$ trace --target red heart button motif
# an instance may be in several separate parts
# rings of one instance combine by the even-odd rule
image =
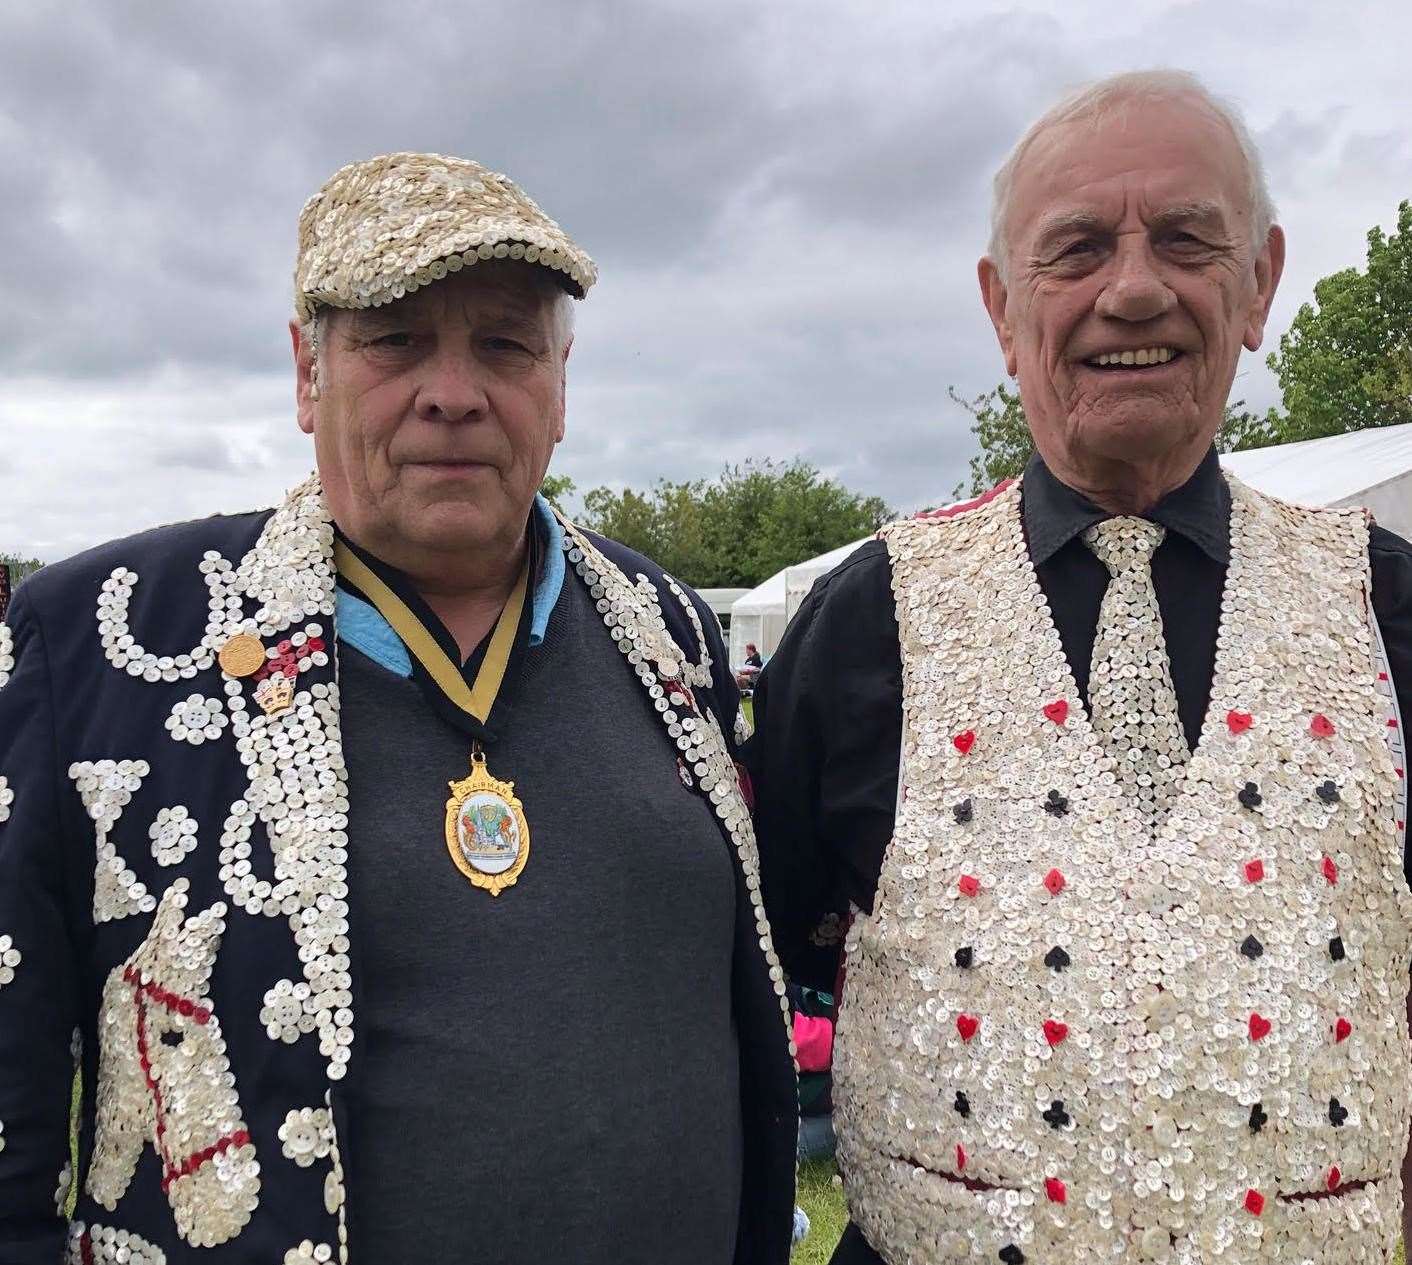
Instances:
[[[1255,883],[1264,879],[1263,861],[1258,858],[1246,862],[1244,869],[1246,881],[1250,883]]]
[[[1055,1178],[1047,1178],[1045,1182],[1045,1189],[1046,1195],[1050,1202],[1061,1204],[1066,1203],[1066,1187],[1062,1180]]]
[[[1337,1166],[1332,1166],[1329,1171],[1326,1180],[1327,1189],[1331,1192],[1335,1191],[1341,1183],[1341,1172]]]
[[[1308,730],[1316,737],[1325,738],[1333,736],[1335,732],[1335,726],[1324,714],[1320,713],[1312,717]]]
[[[979,1024],[979,1019],[971,1015],[962,1013],[957,1016],[956,1023],[957,1030],[963,1041],[969,1042],[977,1032]]]
[[[971,729],[957,734],[952,739],[954,747],[963,755],[968,754],[974,745],[976,735]]]
[[[958,1173],[964,1171],[967,1161],[967,1154],[963,1145],[957,1143],[956,1150],[956,1165]]]
[[[1052,895],[1057,895],[1063,891],[1066,885],[1066,881],[1063,875],[1057,868],[1052,868],[1043,879],[1043,884]]]
[[[1265,1203],[1265,1198],[1259,1191],[1252,1188],[1247,1190],[1244,1201],[1245,1209],[1254,1216],[1258,1217],[1262,1214]]]
[[[1271,1022],[1256,1012],[1252,1012],[1248,1025],[1250,1040],[1259,1041],[1270,1033],[1272,1026]]]
[[[1253,722],[1253,717],[1251,713],[1234,710],[1229,710],[1226,719],[1229,730],[1234,736],[1246,732],[1251,726]]]
[[[979,881],[973,876],[969,875],[962,875],[958,881],[958,890],[964,895],[968,897],[974,897],[979,893],[980,887]]]
[[[1044,1036],[1051,1047],[1056,1046],[1064,1041],[1068,1034],[1068,1026],[1062,1022],[1050,1019],[1045,1021],[1043,1025]]]
[[[1336,885],[1338,880],[1338,869],[1336,864],[1330,857],[1324,856],[1321,867],[1324,876],[1330,885]]]
[[[1347,1039],[1351,1034],[1352,1030],[1352,1024],[1347,1018],[1340,1016],[1336,1021],[1334,1032],[1336,1043],[1340,1043]]]
[[[1045,705],[1043,711],[1046,717],[1057,725],[1063,725],[1066,721],[1069,710],[1068,700],[1061,699]]]

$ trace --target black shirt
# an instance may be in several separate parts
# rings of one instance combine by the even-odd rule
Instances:
[[[744,750],[754,784],[763,894],[776,948],[787,970],[801,982],[830,988],[838,971],[838,943],[819,927],[839,927],[851,904],[870,912],[885,849],[892,835],[902,728],[901,662],[890,561],[883,541],[866,543],[811,590],[757,684],[754,700],[756,733]],[[1188,481],[1157,504],[1147,516],[1168,530],[1151,563],[1179,709],[1189,746],[1197,745],[1211,689],[1221,601],[1230,554],[1230,492],[1213,449]],[[1029,551],[1085,706],[1092,649],[1108,571],[1080,537],[1088,526],[1112,516],[1060,481],[1035,456],[1024,474],[1021,511]],[[1370,537],[1373,602],[1402,716],[1412,716],[1412,544],[1374,525]],[[861,1265],[878,1259],[852,1225],[833,1259],[835,1265]],[[1405,849],[1404,870],[1412,882],[1412,865]]]

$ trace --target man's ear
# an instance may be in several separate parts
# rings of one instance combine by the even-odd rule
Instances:
[[[316,411],[316,402],[311,396],[312,376],[312,348],[308,346],[303,338],[300,324],[291,318],[289,327],[296,372],[296,415],[298,427],[305,433],[312,435],[314,431]]]
[[[1017,365],[1011,328],[1006,315],[1008,291],[995,261],[986,255],[978,263],[978,276],[982,300],[994,329],[1005,360],[1007,373],[1012,377],[1016,377]]]
[[[567,366],[569,355],[573,345],[573,337],[569,336],[562,353],[559,398],[559,416],[555,439],[556,444],[564,440],[566,424],[566,396]]]
[[[1268,233],[1266,243],[1255,259],[1257,293],[1251,309],[1244,336],[1244,346],[1251,352],[1257,351],[1262,344],[1266,324],[1285,263],[1286,244],[1282,228],[1278,225],[1272,225]]]

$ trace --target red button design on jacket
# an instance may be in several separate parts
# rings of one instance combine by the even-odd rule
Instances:
[[[968,1159],[967,1154],[963,1145],[957,1143],[956,1150],[956,1165],[958,1173],[964,1171]]]
[[[1325,738],[1333,736],[1335,732],[1335,726],[1324,714],[1320,713],[1312,717],[1308,730],[1316,737]]]
[[[1338,878],[1338,869],[1334,861],[1326,855],[1322,862],[1322,872],[1327,881],[1332,885],[1337,884]]]
[[[1257,1217],[1262,1214],[1265,1204],[1265,1198],[1259,1191],[1252,1188],[1247,1190],[1244,1201],[1244,1207],[1248,1212]]]
[[[1229,730],[1234,736],[1246,732],[1251,726],[1253,722],[1253,714],[1232,709],[1227,713],[1226,720]]]
[[[1069,710],[1069,702],[1064,699],[1059,699],[1044,706],[1043,711],[1046,717],[1057,725],[1061,726],[1065,723]]]
[[[979,1027],[979,1019],[975,1016],[963,1013],[957,1016],[956,1023],[957,1030],[963,1041],[968,1042],[973,1038]]]
[[[1062,1180],[1055,1178],[1046,1178],[1045,1183],[1045,1193],[1050,1202],[1065,1204],[1067,1197],[1066,1187]]]
[[[1326,1183],[1327,1189],[1331,1192],[1335,1191],[1341,1183],[1341,1172],[1337,1166],[1332,1166],[1327,1174]]]
[[[1335,1039],[1336,1043],[1340,1043],[1347,1039],[1351,1034],[1352,1030],[1352,1024],[1347,1018],[1340,1016],[1336,1021],[1334,1029]]]
[[[958,890],[964,895],[968,897],[974,897],[980,892],[980,883],[975,877],[967,874],[961,876],[958,882]]]
[[[1059,1021],[1049,1019],[1044,1022],[1043,1027],[1044,1036],[1051,1047],[1056,1046],[1065,1040],[1069,1030],[1067,1025]]]
[[[1250,1039],[1258,1042],[1270,1033],[1272,1025],[1270,1021],[1262,1016],[1257,1012],[1252,1012],[1249,1019],[1248,1028]]]
[[[1043,884],[1052,895],[1058,895],[1066,887],[1066,881],[1062,873],[1056,868],[1052,868],[1044,877]]]
[[[1264,879],[1264,872],[1263,861],[1258,858],[1246,862],[1244,869],[1246,881],[1250,883],[1255,883]]]
[[[962,754],[968,754],[974,745],[976,735],[973,730],[967,730],[955,735],[952,740],[955,748]]]

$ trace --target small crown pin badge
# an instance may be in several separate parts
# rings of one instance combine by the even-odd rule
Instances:
[[[294,702],[295,684],[282,674],[277,672],[263,679],[254,691],[255,699],[267,716],[273,717],[291,708]]]

